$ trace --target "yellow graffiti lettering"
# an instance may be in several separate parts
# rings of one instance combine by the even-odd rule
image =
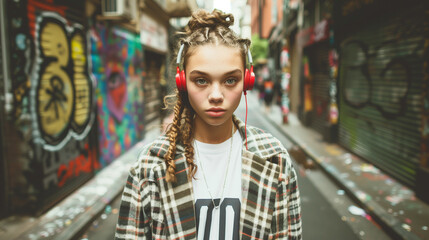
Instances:
[[[71,39],[72,55],[72,60],[74,64],[74,74],[75,96],[75,107],[74,122],[79,126],[80,126],[86,123],[90,115],[90,93],[91,89],[89,83],[90,85],[90,80],[85,73],[86,59],[84,47],[84,37],[78,34],[77,34]]]
[[[68,64],[69,54],[69,48],[66,34],[61,26],[55,23],[51,22],[45,25],[41,32],[41,43],[42,51],[45,56],[52,57],[56,57],[57,61],[60,66],[65,66]]]
[[[56,137],[65,131],[72,113],[73,99],[73,90],[72,81],[64,69],[68,65],[69,53],[69,47],[66,34],[63,28],[55,23],[51,22],[46,24],[40,32],[41,49],[44,55],[56,60],[49,61],[47,66],[41,74],[38,89],[38,110],[41,128],[45,134]]]

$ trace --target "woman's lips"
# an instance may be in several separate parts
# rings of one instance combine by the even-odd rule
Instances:
[[[225,114],[226,110],[221,108],[211,108],[206,111],[206,112],[209,116],[214,117],[219,117]]]

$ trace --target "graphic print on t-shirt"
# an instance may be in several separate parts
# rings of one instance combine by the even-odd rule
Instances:
[[[195,212],[198,240],[239,239],[239,228],[241,205],[242,154],[243,140],[238,130],[233,135],[231,147],[231,138],[219,144],[213,144],[203,143],[195,140],[194,145],[195,153],[194,160],[198,165],[198,169],[192,181],[195,204]],[[219,208],[213,207],[213,200]],[[231,150],[231,156],[228,155]]]
[[[216,233],[211,233],[212,229],[218,229],[218,239],[221,240],[229,239],[234,240],[239,240],[239,228],[240,214],[241,204],[239,198],[224,198],[218,209],[214,208],[213,204],[212,199],[198,199],[195,204],[196,216],[197,230],[199,239],[208,240],[212,238],[210,236],[216,235]],[[214,199],[214,203],[219,206],[220,199]],[[200,227],[200,219],[202,224]],[[213,227],[213,225],[217,225],[217,227]],[[215,222],[217,218],[218,222]]]

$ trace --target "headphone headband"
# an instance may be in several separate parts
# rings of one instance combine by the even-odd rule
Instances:
[[[247,54],[247,58],[250,65],[253,66],[253,61],[252,56],[250,50],[251,49],[248,49]]]
[[[181,44],[177,57],[176,62],[177,66],[180,66],[181,58],[183,50],[184,50],[185,44]]]

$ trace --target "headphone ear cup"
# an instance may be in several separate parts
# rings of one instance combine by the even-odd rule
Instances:
[[[250,79],[249,71],[246,67],[245,72],[243,86],[243,91],[246,91],[250,89],[248,89],[249,85]]]
[[[176,79],[176,85],[179,91],[186,91],[186,81],[185,74],[184,70],[180,71],[179,67],[177,70],[177,72],[175,77]]]
[[[183,69],[180,74],[181,82],[182,91],[187,91],[186,81],[185,72]]]
[[[255,80],[255,75],[252,69],[250,72],[248,87],[248,90],[252,90],[254,86]]]

